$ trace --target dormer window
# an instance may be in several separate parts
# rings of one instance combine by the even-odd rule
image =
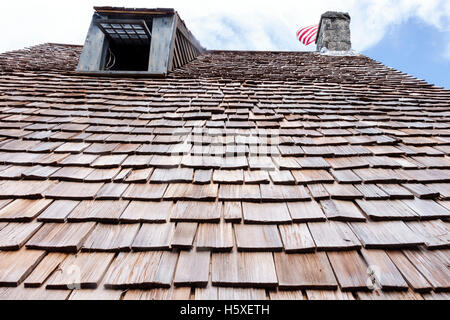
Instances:
[[[180,67],[196,58],[204,49],[186,27],[176,12],[172,9],[133,9],[109,7],[93,7],[96,11],[93,16],[77,69],[79,73],[102,75],[131,75],[144,76],[149,75],[164,76],[175,68]]]

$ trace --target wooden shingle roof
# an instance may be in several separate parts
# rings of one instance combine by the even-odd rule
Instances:
[[[79,76],[74,70],[82,47],[56,44],[47,44],[0,55],[0,299],[437,299],[447,299],[450,286],[450,235],[449,231],[450,203],[450,92],[387,67],[364,56],[335,57],[305,52],[256,52],[208,51],[164,79]]]

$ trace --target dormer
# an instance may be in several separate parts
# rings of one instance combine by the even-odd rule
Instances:
[[[148,9],[105,7],[94,7],[95,12],[92,19],[77,68],[78,73],[111,76],[115,75],[146,76],[165,76],[175,68],[180,67],[193,60],[205,50],[186,27],[184,23],[174,9]]]

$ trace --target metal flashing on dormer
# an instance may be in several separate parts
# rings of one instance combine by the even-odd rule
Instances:
[[[135,9],[108,7],[94,7],[95,11],[78,64],[77,72],[92,75],[106,75],[111,76],[115,75],[136,76],[164,76],[175,68],[179,68],[196,58],[204,49],[187,28],[174,9]]]

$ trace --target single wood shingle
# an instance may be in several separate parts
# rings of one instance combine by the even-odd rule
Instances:
[[[70,255],[60,264],[58,268],[50,277],[46,283],[46,289],[64,289],[87,288],[97,288],[106,271],[114,257],[114,253],[80,253],[76,255]],[[77,277],[72,276],[75,273]]]
[[[388,222],[375,222],[355,223],[351,223],[351,227],[363,244],[365,248],[371,248],[390,249],[401,248],[416,247],[424,243],[424,240],[410,229],[403,221],[390,221]]]
[[[327,289],[332,290],[337,288],[337,282],[330,264],[325,253],[301,253],[297,254],[275,253],[274,256],[279,284],[279,288],[284,289]]]
[[[258,225],[238,224],[234,224],[234,231],[236,239],[236,246],[239,251],[281,251],[283,247],[279,233],[276,225]]]
[[[152,224],[144,223],[139,230],[131,246],[134,251],[159,250],[169,250],[171,242],[174,232],[175,227],[174,223],[169,222],[162,224]]]
[[[178,258],[178,254],[170,252],[154,251],[149,252],[127,253],[119,253],[109,268],[106,275],[104,284],[107,289],[126,289],[133,288],[170,287]]]
[[[33,237],[26,243],[26,247],[30,249],[38,249],[59,252],[78,252],[86,239],[95,227],[95,223],[91,222],[87,222],[83,223],[63,223],[59,224],[55,223],[45,223]]]
[[[266,288],[275,287],[278,283],[273,257],[271,253],[245,252],[238,252],[234,251],[230,253],[213,253],[211,269],[212,284],[216,286],[256,287],[262,287]],[[245,268],[240,268],[244,265],[248,266]]]
[[[346,223],[334,221],[330,221],[326,222],[321,222],[307,223],[310,231],[318,250],[346,250],[359,249],[361,245],[354,233],[352,231]]]
[[[267,224],[276,223],[290,223],[292,220],[289,213],[288,208],[285,203],[262,203],[242,202],[244,222],[247,223],[269,223]]]
[[[198,286],[205,287],[208,283],[210,267],[210,252],[204,251],[196,251],[192,250],[188,252],[185,251],[181,252],[179,258],[174,278],[174,286]]]
[[[110,252],[125,251],[129,251],[133,241],[139,229],[139,224],[121,225],[98,224],[83,244],[82,250],[89,251]]]
[[[345,252],[328,252],[327,254],[340,287],[342,291],[361,291],[359,290],[367,291],[372,285],[370,279],[370,275],[368,267],[357,251],[347,251]]]

